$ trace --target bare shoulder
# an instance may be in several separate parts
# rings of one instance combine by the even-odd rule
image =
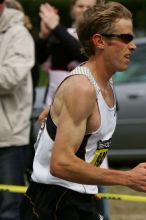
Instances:
[[[96,103],[96,94],[95,90],[93,86],[87,78],[88,77],[80,75],[76,75],[69,78],[66,83],[64,91],[64,101],[66,106],[70,113],[71,114],[78,118],[85,117],[85,118],[89,117],[92,113],[94,107]]]

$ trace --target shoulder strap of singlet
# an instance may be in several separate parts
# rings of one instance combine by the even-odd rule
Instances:
[[[100,89],[95,80],[92,74],[88,68],[84,66],[78,65],[80,66],[78,66],[72,71],[71,71],[70,75],[85,75],[89,80],[94,87],[96,92],[96,94],[97,98],[100,91]]]

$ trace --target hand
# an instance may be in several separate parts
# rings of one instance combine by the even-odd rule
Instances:
[[[52,30],[49,28],[48,27],[42,19],[40,23],[40,28],[39,37],[42,39],[47,39],[50,34],[51,34]]]
[[[46,116],[47,117],[50,107],[49,105],[48,107],[43,110],[40,114],[38,120],[41,125],[45,120]]]
[[[146,163],[140,163],[140,164],[136,166],[136,167],[129,171],[125,171],[127,172],[129,177],[130,177],[130,182],[129,187],[137,191],[144,192],[146,192]]]
[[[60,18],[57,12],[59,12],[56,9],[49,4],[47,3],[41,5],[39,14],[41,18],[41,19],[45,24],[48,28],[48,29],[52,30],[59,24],[60,20]]]

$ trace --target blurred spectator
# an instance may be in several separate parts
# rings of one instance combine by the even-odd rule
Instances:
[[[27,147],[29,143],[30,125],[30,120],[32,108],[32,81],[30,72],[34,62],[34,42],[29,32],[24,26],[24,14],[18,10],[6,8],[6,0],[0,0],[0,106],[0,114],[1,118],[0,137],[0,184],[20,185],[24,185],[25,158]],[[21,195],[7,192],[0,192],[0,220],[19,220],[19,206],[21,199]]]
[[[85,57],[80,53],[80,44],[78,40],[76,35],[75,28],[71,28],[67,29],[60,23],[60,17],[57,9],[47,3],[40,6],[40,14],[39,12],[41,18],[39,38],[38,38],[36,50],[37,50],[37,58],[41,65],[42,64],[47,61],[51,65],[48,71],[49,75],[49,88],[46,100],[46,105],[50,104],[54,95],[56,89],[62,80],[67,76],[69,71],[82,62],[85,61]],[[76,1],[71,1],[71,11],[72,17],[74,21],[74,25],[77,21],[76,20],[83,11],[92,6],[96,3],[96,0],[80,0]]]
[[[34,147],[33,149],[34,141],[35,141],[34,138],[33,132],[34,128],[34,124],[36,120],[36,117],[32,115],[31,119],[31,123],[30,140],[30,147],[28,149],[27,153],[26,170],[26,175],[28,182],[30,179],[30,177],[32,169],[32,163],[34,155]],[[25,14],[23,6],[16,0],[7,0],[6,2],[7,8],[12,8],[23,12],[24,14],[24,25],[28,30],[31,34],[35,42],[35,38],[33,32],[33,26],[31,21],[29,17]],[[35,102],[36,92],[35,90],[38,84],[39,80],[39,71],[40,73],[39,65],[36,61],[36,58],[35,61],[34,65],[31,70],[32,79],[33,87],[33,105]]]
[[[7,8],[12,8],[23,12],[24,14],[24,25],[29,31],[34,39],[35,42],[35,38],[33,32],[33,25],[30,19],[25,13],[24,9],[20,2],[19,2],[16,0],[7,0],[6,2]],[[33,103],[35,102],[35,98],[36,94],[35,90],[38,84],[39,80],[39,65],[36,61],[31,71],[32,75],[33,89]]]

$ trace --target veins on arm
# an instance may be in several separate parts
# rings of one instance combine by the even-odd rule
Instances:
[[[70,166],[71,170],[74,166],[74,159],[77,158],[75,154],[79,148],[81,144],[85,134],[86,134],[87,120],[90,116],[92,113],[95,103],[95,93],[94,89],[91,88],[93,87],[85,86],[81,86],[81,84],[77,85],[79,83],[77,82],[76,81],[75,91],[72,87],[72,86],[67,89],[68,92],[64,94],[64,103],[58,120],[57,127],[57,132],[54,145],[52,154],[51,167],[51,171],[53,175],[57,172],[57,176],[60,173],[65,173]]]
[[[139,191],[146,191],[145,184],[146,180],[145,171],[145,162],[142,166],[138,166],[132,171],[121,171],[101,168],[97,167],[78,158],[75,154],[79,147],[82,141],[86,131],[87,122],[87,118],[91,115],[94,107],[94,103],[92,95],[94,95],[87,90],[81,90],[76,87],[73,93],[69,88],[67,93],[64,98],[64,102],[57,125],[57,134],[55,139],[55,143],[53,149],[50,167],[50,171],[52,175],[60,178],[66,180],[82,184],[101,185],[121,185],[130,187]],[[139,175],[139,171],[142,173]]]

